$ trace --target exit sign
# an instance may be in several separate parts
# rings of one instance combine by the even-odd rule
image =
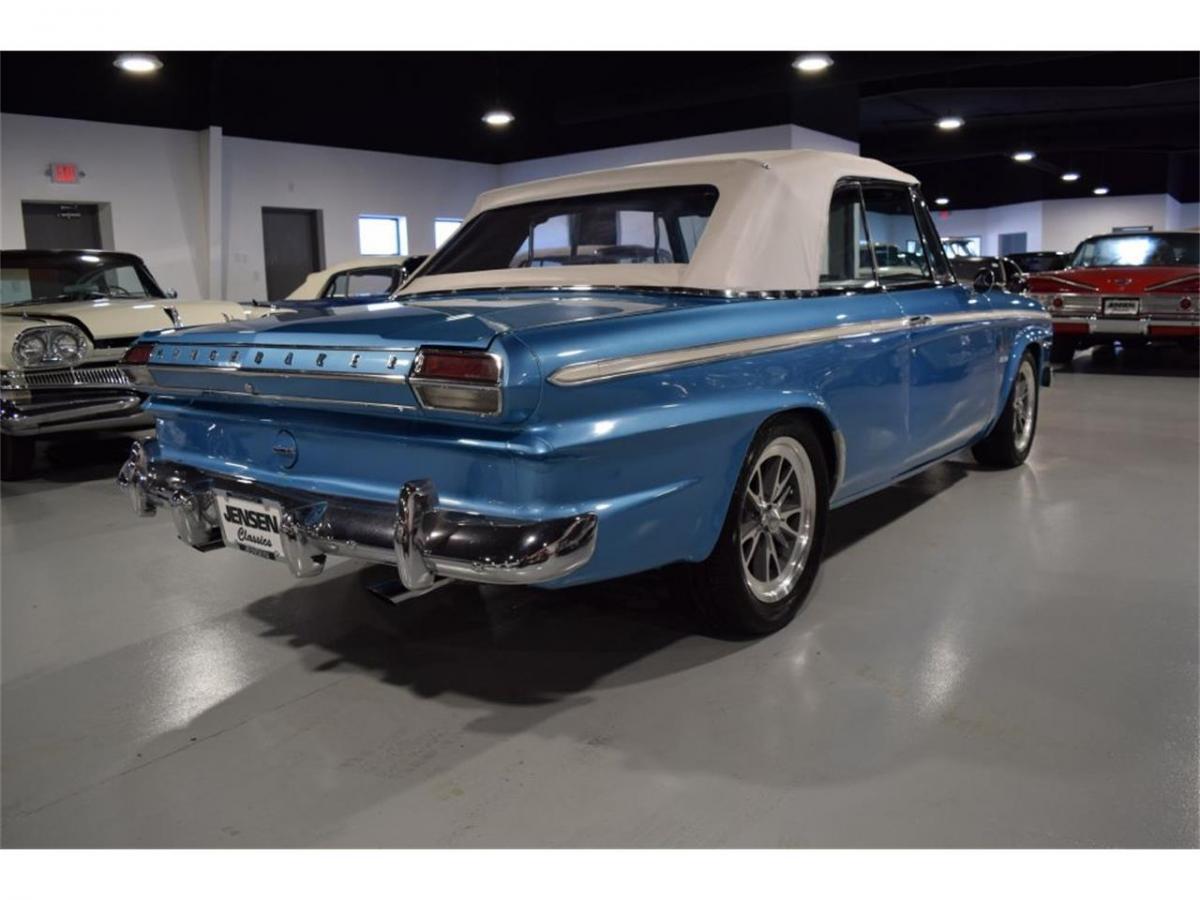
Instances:
[[[73,163],[51,163],[48,170],[48,173],[52,182],[62,184],[76,184],[84,173],[80,171],[78,165]]]

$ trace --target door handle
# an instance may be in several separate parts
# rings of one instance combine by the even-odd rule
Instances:
[[[916,315],[908,317],[907,324],[910,328],[925,327],[934,324],[934,318],[929,315]]]

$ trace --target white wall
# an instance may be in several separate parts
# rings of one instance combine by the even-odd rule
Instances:
[[[161,285],[179,290],[183,296],[201,296],[208,287],[205,206],[201,146],[206,133],[7,114],[0,115],[0,244],[7,249],[25,248],[21,201],[111,203],[113,247],[105,248],[135,252],[145,259]],[[76,162],[85,174],[77,185],[53,185],[44,171],[51,162]]]
[[[1176,201],[1172,197],[1168,197],[1167,222],[1167,228],[1174,229],[1200,229],[1200,203],[1191,203],[1183,204]]]
[[[500,166],[500,184],[505,185],[569,174],[648,162],[710,154],[792,148],[831,150],[858,154],[858,144],[823,133],[793,125],[785,124],[603,149],[508,163]]]
[[[225,262],[224,296],[241,300],[266,297],[262,221],[262,206],[320,209],[323,215],[325,258],[328,264],[358,256],[357,216],[370,213],[406,216],[409,253],[426,253],[434,250],[434,220],[438,217],[463,217],[479,193],[497,186],[497,166],[412,156],[226,137],[223,152],[225,225],[222,245]]]
[[[984,209],[956,210],[935,214],[935,220],[940,234],[945,237],[981,237],[981,251],[983,255],[996,255],[999,251],[999,234],[1024,232],[1027,236],[1027,248],[1031,250],[1041,249],[1043,239],[1042,206],[1041,202],[1030,202]]]
[[[1082,240],[1094,234],[1111,232],[1114,227],[1146,225],[1158,230],[1167,229],[1168,195],[1135,195],[1115,197],[1101,197],[1045,201],[1043,205],[1043,238],[1048,248],[1071,250]]]
[[[793,125],[749,129],[523,161],[497,166],[420,157],[224,137],[218,129],[192,132],[10,114],[0,115],[0,244],[9,249],[25,247],[21,200],[111,203],[114,248],[140,254],[164,286],[177,289],[182,296],[222,296],[239,300],[265,297],[261,208],[268,205],[322,210],[326,261],[331,264],[358,255],[356,217],[364,213],[406,215],[410,253],[433,250],[435,218],[464,216],[478,193],[503,184],[628,164],[711,153],[809,147],[858,153],[856,143]],[[937,214],[937,226],[942,236],[982,235],[984,254],[997,253],[999,233],[1026,231],[1029,249],[1072,249],[1081,238],[1125,224],[1184,229],[1200,226],[1200,203],[1181,204],[1166,195],[1043,201]],[[76,162],[86,174],[79,185],[52,185],[44,171],[50,162]]]
[[[955,210],[937,218],[938,231],[944,236],[982,236],[982,252],[986,255],[997,254],[999,234],[1025,231],[1029,250],[1073,250],[1080,241],[1094,234],[1107,233],[1119,226],[1151,226],[1156,230],[1198,227],[1200,214],[1200,203],[1180,204],[1168,195],[1134,195],[1113,197],[1093,197],[1040,201],[1002,206],[988,209]]]

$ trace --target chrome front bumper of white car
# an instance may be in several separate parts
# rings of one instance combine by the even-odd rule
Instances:
[[[122,390],[131,384],[121,367],[105,365],[32,372],[4,372],[0,384],[0,431],[11,436],[35,436],[85,430],[152,428],[155,422],[151,415],[142,411],[142,398],[132,390]]]
[[[579,569],[591,559],[596,543],[597,519],[593,513],[540,521],[517,521],[440,508],[435,487],[428,481],[409,481],[403,485],[394,504],[343,497],[324,497],[289,491],[243,479],[230,478],[158,459],[156,442],[136,443],[117,480],[139,516],[154,516],[159,507],[169,508],[179,538],[200,551],[225,546],[216,494],[276,503],[281,511],[278,531],[283,550],[282,559],[297,578],[319,575],[329,554],[394,564],[405,590],[413,592],[427,590],[446,579],[495,584],[532,584],[553,581]]]

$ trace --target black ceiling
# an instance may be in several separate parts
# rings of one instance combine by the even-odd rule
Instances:
[[[1182,202],[1196,201],[1200,192],[1200,55],[1194,53],[1040,52],[831,52],[836,65],[821,74],[803,77],[791,68],[792,52],[347,53],[163,52],[164,69],[150,77],[131,76],[112,67],[113,52],[6,52],[0,56],[0,110],[12,112],[190,129],[220,124],[229,135],[416,154],[496,163],[591,149],[790,122],[859,141],[863,154],[883,159],[920,177],[929,196],[945,195],[959,208],[1089,194],[1100,183],[1115,195],[1168,192]],[[494,105],[510,109],[518,119],[503,131],[485,127],[479,117]],[[932,121],[949,113],[967,120],[957,132],[939,132]],[[1027,147],[1039,153],[1035,163],[1012,163],[1011,151]],[[1082,180],[1070,185],[1057,178],[1068,167],[1082,172]]]

